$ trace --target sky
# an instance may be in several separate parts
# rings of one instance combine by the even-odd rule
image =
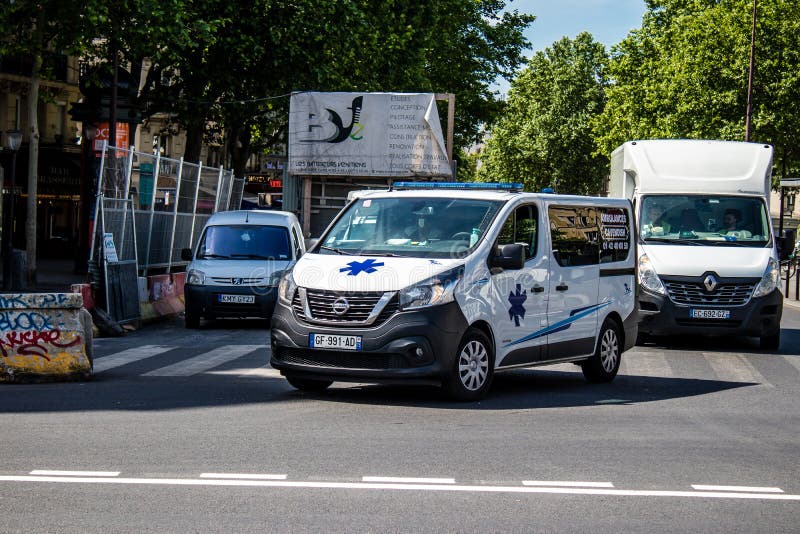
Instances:
[[[608,48],[619,42],[632,30],[641,26],[642,17],[646,9],[645,0],[510,0],[506,6],[507,10],[516,10],[523,13],[536,15],[536,19],[524,34],[531,44],[531,49],[525,53],[529,58],[534,52],[545,49],[563,37],[575,38],[581,31],[587,31],[592,34],[595,40],[601,42]],[[508,83],[504,82],[496,87],[504,94],[508,89]]]

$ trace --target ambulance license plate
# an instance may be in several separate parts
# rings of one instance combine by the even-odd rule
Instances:
[[[252,304],[255,303],[255,295],[239,295],[223,294],[219,294],[218,297],[220,303],[248,304]]]
[[[362,350],[362,336],[321,334],[311,333],[309,336],[309,344],[310,348],[339,350],[358,351]]]
[[[697,319],[730,319],[730,310],[699,309],[690,309],[690,317]]]

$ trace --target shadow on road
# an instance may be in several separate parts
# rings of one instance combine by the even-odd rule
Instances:
[[[781,328],[781,341],[779,350],[775,351],[764,350],[759,347],[759,339],[752,337],[722,336],[694,336],[690,335],[674,336],[650,336],[644,344],[638,347],[653,347],[667,349],[680,349],[692,351],[715,352],[732,352],[742,354],[769,354],[800,355],[800,329],[790,328]]]

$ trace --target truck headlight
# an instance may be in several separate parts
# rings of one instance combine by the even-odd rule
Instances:
[[[651,292],[662,295],[666,295],[666,289],[655,270],[652,264],[646,254],[642,254],[639,258],[638,263],[638,282],[641,287]]]
[[[753,294],[754,298],[766,296],[779,287],[780,281],[779,263],[775,259],[770,258],[766,269],[759,283],[756,287]]]
[[[399,305],[402,310],[433,306],[448,303],[454,301],[454,292],[457,285],[463,276],[464,270],[463,265],[457,268],[440,274],[408,287],[399,292]]]
[[[297,286],[296,285],[291,271],[287,271],[281,279],[278,288],[278,294],[280,301],[290,306]]]
[[[205,285],[205,273],[202,271],[194,269],[190,269],[187,274],[187,279],[186,283],[192,285]]]

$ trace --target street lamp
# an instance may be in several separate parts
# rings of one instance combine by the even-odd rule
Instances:
[[[94,190],[95,186],[94,167],[94,140],[98,126],[91,122],[84,121],[83,125],[81,174],[79,211],[80,215],[77,254],[75,258],[74,273],[79,274],[86,274],[90,252],[92,232],[91,224],[93,219],[92,212],[94,205]]]
[[[16,157],[22,141],[22,130],[10,130],[6,132],[6,146],[12,153],[10,178],[9,185],[9,197],[8,206],[5,212],[5,219],[3,225],[3,240],[2,244],[3,258],[3,289],[7,290],[12,288],[12,260],[13,244],[12,246],[15,196]]]

